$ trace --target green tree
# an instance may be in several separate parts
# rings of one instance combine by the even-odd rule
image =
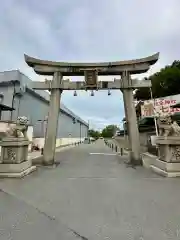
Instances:
[[[121,129],[118,129],[120,128],[115,125],[109,125],[107,126],[103,129],[101,135],[103,136],[101,137],[108,138],[112,138],[113,135],[114,137],[115,132]]]
[[[89,137],[91,137],[97,139],[101,136],[100,132],[96,131],[97,130],[90,129],[89,132]]]
[[[171,95],[179,94],[180,92],[180,61],[174,61],[170,66],[166,66],[163,68],[158,72],[150,76],[147,80],[151,80],[152,86],[152,90],[153,96],[154,98],[163,97]],[[150,98],[150,89],[148,88],[141,88],[137,90],[135,95],[134,97],[138,100],[145,100]]]

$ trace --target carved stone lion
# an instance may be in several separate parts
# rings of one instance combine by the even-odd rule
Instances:
[[[180,126],[176,123],[178,122],[172,121],[172,119],[170,115],[165,115],[167,116],[160,116],[158,119],[159,135],[159,136],[163,136],[167,137],[168,136],[180,136]]]
[[[27,117],[23,117],[25,116],[21,117],[18,117],[16,123],[16,125],[14,126],[10,126],[10,127],[6,132],[6,137],[11,137],[18,138],[23,137],[27,139],[29,137],[27,137],[28,121]]]
[[[173,136],[180,136],[180,126],[176,123],[178,122],[174,121],[171,126],[172,126]]]

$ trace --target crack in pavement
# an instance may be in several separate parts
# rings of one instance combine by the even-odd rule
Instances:
[[[74,233],[74,235],[82,239],[83,240],[87,240],[89,239],[85,237],[79,234],[79,233],[72,229],[68,229]]]
[[[40,214],[44,216],[52,221],[56,221],[57,225],[58,223],[60,224],[69,231],[77,237],[83,240],[87,240],[89,239],[85,237],[80,234],[76,231],[72,229],[67,225],[63,223],[58,219],[54,216],[52,216],[43,211],[38,208],[27,202],[22,199],[18,198],[15,194],[10,193],[1,188],[0,191],[1,192],[5,194],[18,200],[19,201],[23,202],[27,205],[33,208]]]

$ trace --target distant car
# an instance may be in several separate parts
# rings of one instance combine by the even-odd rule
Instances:
[[[103,139],[103,137],[100,137],[100,139]]]
[[[92,142],[93,142],[97,139],[91,137],[90,140]]]
[[[120,134],[121,136],[120,131],[116,131],[115,136],[120,136]]]

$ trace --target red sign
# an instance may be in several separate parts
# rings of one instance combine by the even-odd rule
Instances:
[[[155,107],[158,106],[171,106],[176,104],[176,100],[162,99],[157,99],[153,102],[155,102]]]
[[[162,99],[155,99],[157,100],[152,100],[146,101],[145,100],[144,105],[141,106],[141,115],[145,117],[150,117],[156,115],[160,115],[164,113],[174,114],[175,113],[180,112],[180,108],[172,108],[171,106],[176,104],[176,100]]]

